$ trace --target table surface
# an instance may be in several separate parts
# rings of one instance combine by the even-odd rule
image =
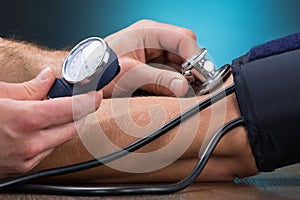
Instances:
[[[258,175],[244,179],[238,179],[233,182],[224,182],[202,183],[195,183],[184,190],[174,194],[166,195],[159,195],[127,196],[114,196],[104,197],[100,198],[105,200],[116,199],[126,200],[129,199],[142,199],[149,200],[158,199],[162,200],[177,199],[187,199],[191,200],[196,199],[203,199],[207,200],[212,199],[216,200],[223,199],[241,199],[245,200],[256,199],[265,199],[263,200],[272,199],[282,199],[289,200],[300,199],[300,165],[294,165],[289,167],[283,168],[271,173],[262,173]],[[0,199],[8,199],[6,200],[14,199],[21,200],[25,199],[32,200],[38,199],[53,200],[59,199],[66,200],[90,200],[99,199],[99,197],[86,197],[64,196],[48,195],[26,194],[11,194],[5,193],[0,195]]]

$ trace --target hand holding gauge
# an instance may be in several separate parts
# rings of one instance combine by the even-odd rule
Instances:
[[[53,85],[48,94],[48,98],[52,98],[70,96],[74,95],[81,94],[91,91],[99,90],[107,84],[119,73],[120,69],[117,57],[113,50],[112,50],[102,38],[96,37],[92,37],[84,40],[75,46],[68,55],[65,60],[63,64],[62,71],[62,79],[56,79]]]
[[[84,40],[75,46],[71,51],[65,60],[62,69],[62,79],[56,79],[48,94],[49,98],[63,97],[81,94],[91,91],[99,90],[106,85],[119,73],[120,69],[117,57],[113,50],[112,50],[102,38],[96,37],[92,37]],[[211,60],[205,58],[207,52],[206,48],[202,48],[182,65],[182,73],[190,82],[196,94],[201,95],[209,92],[221,84],[222,80],[230,73],[230,65],[225,65],[217,70]]]

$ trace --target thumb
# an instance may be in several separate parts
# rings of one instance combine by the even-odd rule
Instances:
[[[177,72],[168,70],[160,69],[146,65],[146,66],[140,68],[140,77],[141,77],[149,81],[150,84],[146,84],[140,88],[159,95],[172,96],[182,97],[183,96],[187,93],[188,89],[188,82],[184,76]]]
[[[55,79],[55,74],[53,70],[48,67],[43,70],[33,79],[29,81],[21,83],[6,83],[2,82],[0,85],[1,89],[1,92],[0,97],[3,98],[9,98],[19,100],[41,100],[45,98]]]

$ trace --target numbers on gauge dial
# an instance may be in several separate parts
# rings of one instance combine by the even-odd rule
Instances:
[[[72,58],[68,64],[66,71],[68,75],[70,80],[77,82],[81,81],[91,76],[95,73],[96,70],[103,70],[101,69],[97,69],[101,62],[102,62],[104,54],[104,48],[101,42],[97,41],[92,41],[77,49],[74,53],[72,57]]]

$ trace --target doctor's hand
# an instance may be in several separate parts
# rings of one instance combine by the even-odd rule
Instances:
[[[46,68],[35,78],[27,82],[21,83],[12,83],[0,82],[0,179],[26,173],[40,162],[44,158],[51,153],[55,147],[77,136],[77,131],[84,122],[85,116],[94,111],[99,107],[101,100],[101,94],[97,92],[80,95],[74,97],[60,98],[48,100],[44,100],[55,78],[55,74],[50,68]]]
[[[105,38],[109,45],[117,54],[119,58],[119,63],[121,67],[121,72],[110,84],[103,89],[104,96],[107,97],[130,96],[136,89],[142,89],[159,95],[172,96],[184,96],[188,89],[188,82],[185,77],[181,75],[181,65],[184,61],[192,56],[196,52],[198,48],[195,35],[193,32],[187,29],[157,22],[149,20],[142,20],[120,31]]]

